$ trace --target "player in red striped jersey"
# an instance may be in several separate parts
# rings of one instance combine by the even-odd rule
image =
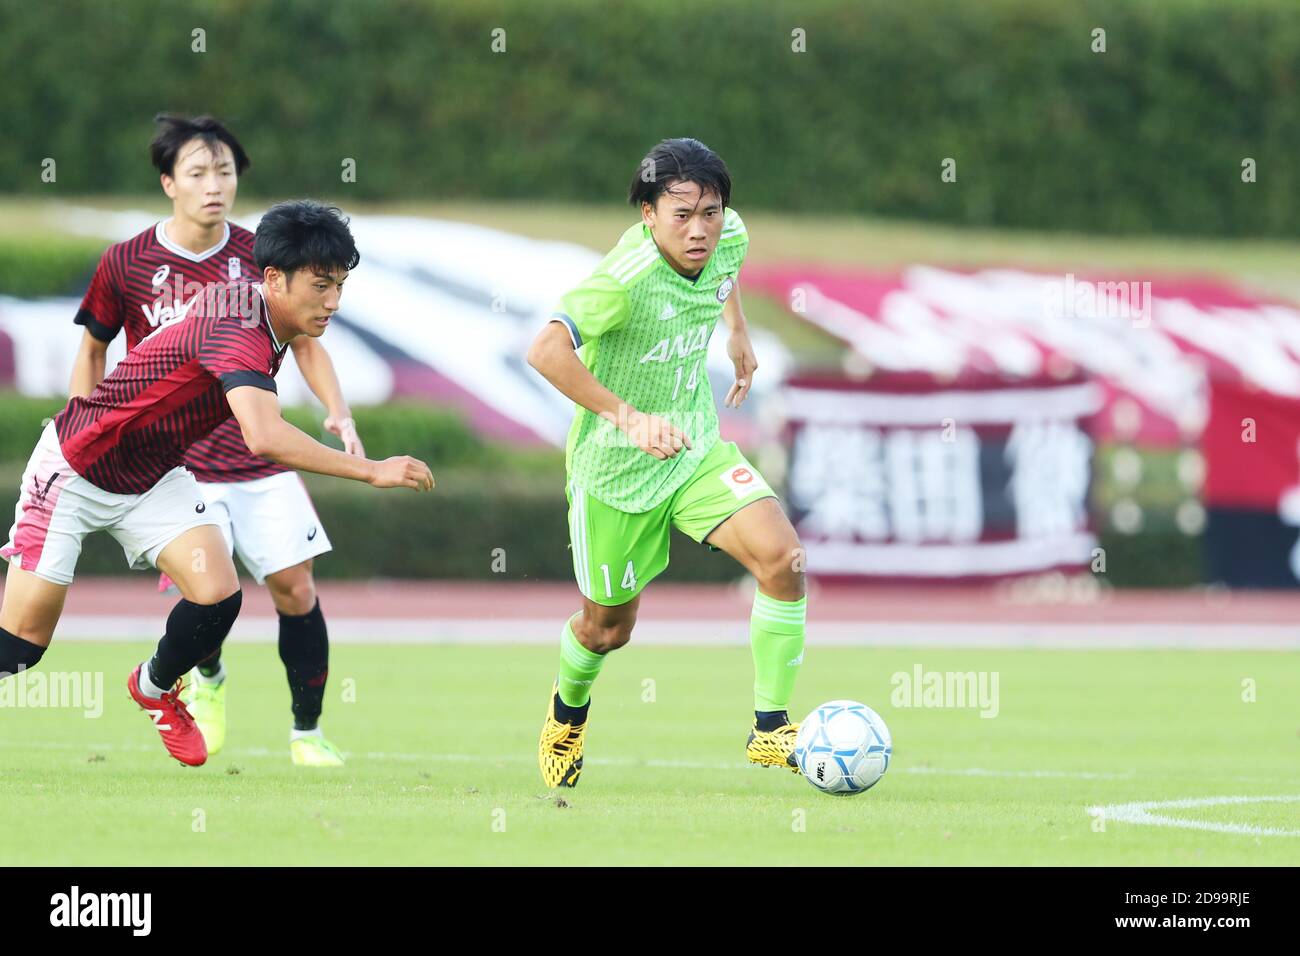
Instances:
[[[153,657],[133,670],[127,682],[130,695],[150,714],[169,753],[185,764],[205,763],[207,745],[174,688],[188,670],[220,649],[243,599],[231,556],[192,474],[182,466],[188,449],[234,415],[251,451],[285,466],[368,482],[376,487],[433,488],[427,465],[406,455],[376,462],[322,445],[281,419],[273,380],[291,340],[302,335],[320,337],[338,308],[342,284],[360,259],[345,221],[336,209],[306,200],[273,206],[260,223],[253,252],[263,283],[209,291],[192,302],[183,320],[164,325],[142,340],[87,397],[74,397],[45,430],[24,471],[14,525],[0,556],[10,560],[0,612],[0,678],[37,664],[52,638],[86,533],[106,529],[120,542],[132,567],[154,566],[173,577],[181,593]]]
[[[237,192],[238,180],[251,161],[238,140],[224,125],[209,117],[187,118],[160,114],[150,152],[164,191],[173,202],[172,218],[106,250],[74,321],[86,328],[74,366],[70,395],[86,396],[103,377],[107,345],[122,331],[130,350],[158,327],[184,319],[188,305],[202,290],[230,285],[244,288],[258,274],[252,255],[254,234],[227,220]],[[279,617],[279,649],[291,692],[290,752],[295,764],[341,765],[343,756],[322,734],[319,726],[328,669],[328,637],[312,574],[314,558],[331,550],[331,543],[296,472],[251,454],[234,419],[229,419],[189,449],[184,463],[200,483],[208,513],[217,521],[227,542],[257,582],[268,587]],[[317,340],[301,335],[290,344],[300,371],[326,410],[325,427],[342,439],[344,451],[365,455],[328,353]],[[222,749],[226,733],[226,670],[219,656],[200,663],[187,686],[186,699],[212,754]]]

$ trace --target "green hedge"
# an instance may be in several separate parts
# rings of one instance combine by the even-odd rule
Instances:
[[[315,565],[318,577],[332,579],[399,578],[416,579],[572,580],[562,466],[559,470],[534,468],[502,475],[474,469],[443,469],[433,494],[419,494],[403,490],[377,490],[334,479],[305,475],[316,509],[335,549]],[[674,531],[671,565],[663,580],[718,582],[736,580],[742,573],[727,556],[712,552]],[[120,546],[105,533],[87,537],[78,567],[79,574],[128,574]],[[20,473],[16,465],[0,468],[5,491],[0,493],[0,501],[11,501]]]
[[[368,455],[374,459],[408,453],[429,463],[437,476],[441,468],[474,467],[486,470],[515,468],[548,470],[563,477],[563,452],[552,448],[518,448],[486,442],[470,428],[457,410],[413,402],[395,402],[380,406],[360,406],[352,410]],[[27,460],[45,422],[64,407],[64,399],[29,398],[12,392],[0,392],[0,464],[22,464]],[[285,419],[325,443],[339,447],[338,439],[323,430],[322,413],[314,408],[292,407],[283,409]]]
[[[97,262],[107,245],[106,241],[59,235],[38,235],[24,238],[0,237],[0,294],[21,297],[35,297],[66,294],[81,297]]]
[[[62,399],[29,398],[12,392],[0,392],[0,464],[25,464],[35,445],[46,422],[60,411],[67,402]]]
[[[372,577],[426,579],[572,580],[562,472],[523,471],[502,477],[475,470],[443,471],[433,494],[368,489],[332,479],[305,476],[318,512],[334,543],[334,551],[317,562],[317,574],[323,578],[363,579]],[[1204,581],[1201,541],[1175,532],[1132,535],[1103,532],[1099,542],[1106,551],[1106,572],[1098,576],[1114,587],[1191,587]],[[674,531],[670,565],[662,580],[689,582],[726,582],[742,576],[738,566],[724,555],[712,552]],[[127,574],[120,547],[106,534],[88,537],[79,570],[88,574]],[[498,548],[504,557],[504,572],[493,570]],[[16,487],[16,474],[5,487]]]
[[[397,403],[353,410],[370,457],[411,454],[431,463],[437,484],[434,494],[374,489],[327,477],[303,475],[336,548],[318,567],[321,577],[482,578],[499,574],[502,579],[566,579],[572,575],[568,549],[563,452],[548,448],[516,448],[483,442],[456,412],[423,405]],[[9,501],[45,420],[60,411],[64,402],[0,393],[0,502]],[[726,581],[739,576],[733,563],[674,533],[673,565],[668,580]],[[127,573],[120,549],[107,534],[88,537],[78,569],[85,574]],[[306,407],[285,409],[286,419],[330,444],[339,443],[321,429],[319,413]],[[496,548],[504,552],[505,572],[493,571]]]
[[[431,463],[437,483],[434,494],[377,490],[326,477],[303,476],[336,549],[319,564],[318,573],[325,578],[385,577],[471,579],[492,577],[497,548],[504,552],[505,568],[499,577],[514,580],[569,580],[572,560],[568,552],[563,453],[554,449],[521,449],[482,442],[453,410],[399,403],[353,410],[371,458],[410,453]],[[1171,496],[1153,492],[1150,528],[1139,535],[1125,535],[1104,527],[1099,542],[1106,551],[1106,580],[1115,587],[1181,587],[1201,583],[1204,573],[1200,538],[1180,534],[1157,502]],[[64,403],[0,393],[0,514],[6,509],[44,421],[57,412]],[[727,581],[740,576],[734,563],[674,532],[671,563],[664,580]],[[126,574],[120,549],[107,534],[88,537],[79,567],[84,574]],[[322,432],[319,414],[312,409],[290,408],[284,416],[309,433],[337,446],[337,439]]]
[[[1106,555],[1106,571],[1096,576],[1117,588],[1184,588],[1203,584],[1206,573],[1203,551],[1203,538],[1186,535],[1176,530],[1148,530],[1140,534],[1128,535],[1112,531],[1102,531],[1097,538]]]
[[[152,193],[158,185],[144,153],[156,110],[211,111],[230,119],[255,160],[242,188],[254,195],[323,194],[337,198],[486,197],[603,201],[619,198],[646,147],[665,135],[696,135],[717,148],[733,167],[737,207],[878,214],[962,223],[1087,231],[1300,235],[1300,112],[1294,108],[1300,48],[1300,5],[1291,0],[988,0],[961,4],[946,0],[714,0],[705,7],[686,0],[369,0],[279,0],[176,0],[161,14],[152,0],[46,0],[38,5],[1,0],[0,62],[15,64],[0,88],[0,183],[8,190],[54,198],[91,192]],[[957,159],[957,183],[940,182],[940,163]],[[1258,182],[1242,184],[1241,162],[1255,159]],[[57,160],[57,182],[40,179],[44,158]],[[1105,29],[1107,52],[1092,53],[1093,29]],[[341,182],[341,163],[356,160],[356,182]],[[794,29],[806,31],[806,53],[791,52]],[[192,52],[191,32],[206,30],[206,52]],[[506,52],[490,50],[495,29],[505,30]]]
[[[434,495],[420,495],[338,487],[339,482],[309,480],[315,505],[336,549],[317,563],[317,576],[329,579],[401,578],[427,579],[572,580],[563,480],[526,494],[494,487],[475,474],[442,478]],[[1100,541],[1107,553],[1106,583],[1115,587],[1191,587],[1204,581],[1200,539],[1175,534],[1126,536],[1103,534]],[[742,576],[734,562],[674,532],[670,565],[662,580],[689,582],[726,582]],[[78,571],[88,574],[127,574],[121,549],[106,534],[89,536]],[[493,571],[498,548],[504,556],[504,572]]]

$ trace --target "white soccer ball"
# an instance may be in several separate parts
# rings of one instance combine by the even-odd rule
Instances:
[[[868,706],[855,701],[835,700],[819,706],[802,721],[797,736],[794,754],[803,776],[816,790],[835,795],[851,795],[861,793],[877,783],[887,770],[892,753],[892,737],[883,719]]]

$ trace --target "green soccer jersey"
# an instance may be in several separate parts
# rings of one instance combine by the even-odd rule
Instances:
[[[700,274],[693,281],[676,272],[660,254],[647,227],[641,222],[628,229],[588,279],[562,297],[552,317],[567,326],[583,363],[604,386],[640,412],[665,417],[689,437],[693,448],[662,461],[638,449],[616,425],[578,406],[567,440],[566,461],[570,483],[611,507],[632,514],[656,508],[685,482],[719,439],[717,412],[706,369],[708,344],[727,297],[733,292],[749,241],[740,215],[726,208],[719,243]]]

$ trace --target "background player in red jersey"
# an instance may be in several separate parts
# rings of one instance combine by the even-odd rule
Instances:
[[[242,596],[229,551],[193,476],[183,466],[186,451],[233,415],[251,451],[289,467],[364,481],[378,487],[433,488],[427,465],[406,455],[376,462],[322,445],[280,418],[274,379],[289,343],[298,336],[320,337],[338,308],[342,284],[359,259],[346,223],[336,209],[306,200],[273,206],[260,223],[253,250],[262,285],[207,291],[191,302],[184,320],[167,324],[143,339],[87,397],[74,397],[45,430],[24,471],[14,525],[0,555],[10,561],[0,613],[0,676],[36,665],[51,641],[86,533],[106,529],[120,542],[132,567],[155,566],[171,576],[181,591],[154,656],[131,672],[127,689],[154,721],[169,752],[184,764],[199,765],[207,759],[207,745],[174,688],[186,671],[219,650],[239,610]]]
[[[160,326],[184,319],[189,304],[204,287],[246,282],[258,274],[252,255],[254,234],[228,221],[240,177],[251,161],[238,140],[223,124],[210,117],[188,118],[163,114],[156,118],[158,129],[149,149],[165,194],[173,201],[172,217],[106,250],[74,321],[86,328],[73,370],[70,396],[87,396],[104,376],[106,347],[123,330],[129,350]],[[230,419],[189,449],[184,463],[200,484],[208,515],[218,524],[227,543],[259,584],[266,584],[279,616],[279,651],[289,682],[293,720],[289,749],[294,764],[322,766],[342,765],[343,757],[319,728],[328,669],[328,637],[312,574],[313,558],[331,550],[331,543],[296,472],[250,453],[236,420]],[[325,428],[341,438],[346,452],[365,455],[328,353],[316,339],[299,335],[289,346],[307,383],[326,408]],[[186,700],[212,755],[222,748],[226,734],[226,671],[219,656],[199,663],[186,690]]]

